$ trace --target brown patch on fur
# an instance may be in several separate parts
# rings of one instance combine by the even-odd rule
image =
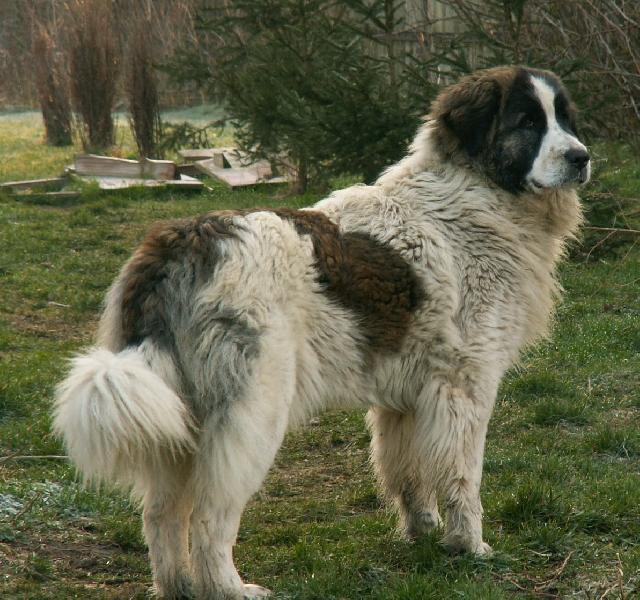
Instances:
[[[156,224],[149,232],[123,271],[122,320],[123,336],[127,344],[138,343],[148,335],[159,333],[166,330],[168,316],[162,299],[158,292],[160,286],[164,283],[172,266],[186,254],[190,253],[195,261],[200,262],[215,259],[215,255],[211,257],[211,240],[232,236],[229,215],[221,212],[208,214],[194,219],[178,220]]]
[[[436,146],[446,158],[457,163],[466,163],[480,152],[484,142],[490,134],[496,116],[501,109],[503,101],[518,72],[518,67],[504,66],[479,71],[462,78],[456,83],[444,89],[433,102],[429,118],[435,121],[434,137],[436,141]]]
[[[299,234],[309,234],[312,239],[320,281],[325,286],[328,295],[358,316],[360,325],[371,349],[382,353],[398,351],[408,331],[412,315],[422,300],[423,292],[420,282],[412,267],[392,248],[363,233],[341,233],[336,225],[323,214],[315,211],[302,211],[279,209],[274,213],[293,222]]]
[[[232,218],[263,210],[271,212],[293,224],[299,234],[311,236],[315,255],[319,280],[330,297],[357,316],[370,350],[381,353],[398,351],[407,332],[412,315],[420,303],[423,294],[421,285],[412,267],[392,248],[362,233],[341,233],[336,225],[323,214],[315,211],[303,211],[292,209],[256,209],[214,212],[194,219],[158,224],[149,233],[124,270],[124,289],[122,298],[123,332],[127,344],[137,343],[147,336],[160,334],[168,329],[168,317],[162,296],[158,292],[174,264],[188,256],[194,264],[215,263],[217,256],[215,245],[217,240],[235,236]]]

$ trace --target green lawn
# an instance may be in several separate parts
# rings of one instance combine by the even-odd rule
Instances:
[[[566,291],[552,339],[531,350],[503,384],[489,434],[483,491],[486,539],[496,551],[490,559],[446,555],[432,536],[411,545],[397,537],[394,520],[379,501],[368,462],[368,436],[361,413],[342,412],[327,415],[289,436],[263,489],[250,505],[242,524],[236,558],[242,576],[276,590],[276,599],[351,600],[369,599],[640,598],[640,252],[629,243],[593,253],[589,262],[578,250],[561,271]],[[0,598],[49,599],[86,598],[146,598],[150,577],[137,509],[119,492],[83,490],[66,460],[27,457],[62,454],[62,448],[49,432],[52,389],[65,371],[65,359],[91,341],[104,291],[151,221],[224,207],[282,204],[271,189],[230,192],[213,183],[213,191],[190,195],[137,191],[102,198],[92,191],[71,206],[44,206],[0,197],[0,585]],[[48,149],[41,144],[42,132],[36,117],[0,117],[0,181],[56,174],[73,151]],[[591,194],[594,203],[640,195],[640,161],[621,148],[599,149],[613,159],[600,162]],[[299,207],[317,199],[311,195],[285,201]]]

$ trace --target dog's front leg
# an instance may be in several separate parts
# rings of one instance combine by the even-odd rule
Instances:
[[[367,422],[371,430],[371,457],[378,480],[387,501],[397,509],[400,518],[399,529],[410,539],[416,538],[433,530],[441,524],[432,474],[429,473],[429,466],[424,464],[424,460],[416,445],[416,419],[413,411],[400,412],[377,406],[370,409],[367,415]]]
[[[480,497],[480,488],[486,431],[493,404],[493,397],[475,397],[446,377],[434,377],[423,390],[416,409],[416,451],[420,454],[422,467],[426,470],[446,509],[445,533],[442,543],[453,551],[467,551],[479,555],[487,554],[492,549],[482,540],[482,507]]]

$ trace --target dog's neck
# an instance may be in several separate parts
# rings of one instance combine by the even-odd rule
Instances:
[[[414,140],[409,149],[409,154],[397,163],[391,166],[383,172],[375,183],[386,188],[390,188],[400,183],[415,177],[425,171],[436,171],[442,168],[442,161],[439,154],[434,147],[433,134],[433,124],[430,122],[426,122],[419,128]]]

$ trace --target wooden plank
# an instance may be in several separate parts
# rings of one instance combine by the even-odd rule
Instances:
[[[52,189],[61,188],[67,181],[67,179],[63,177],[59,177],[55,178],[52,178],[29,180],[8,182],[0,184],[0,189],[14,191],[18,190],[41,189]]]
[[[214,157],[214,155],[220,152],[232,152],[236,150],[234,147],[216,147],[214,148],[184,148],[178,150],[178,154],[184,161],[197,161],[209,159]]]
[[[196,167],[194,163],[185,163],[177,165],[176,170],[178,175],[186,175],[192,177],[197,177],[200,172]]]
[[[271,164],[266,160],[256,160],[249,155],[235,148],[223,148],[221,150],[224,161],[224,165],[218,163],[218,166],[224,166],[224,168],[241,168],[254,167],[259,168],[261,172],[268,170],[271,173]],[[214,155],[214,159],[216,159],[217,155]]]
[[[181,174],[179,179],[168,181],[166,183],[169,187],[173,187],[181,189],[201,189],[205,187],[203,182],[195,177],[185,174]]]
[[[136,186],[153,187],[173,187],[181,189],[203,189],[204,183],[196,178],[181,174],[180,179],[164,180],[129,177],[79,175],[79,179],[86,182],[97,182],[100,189],[104,191],[109,191],[125,189]]]
[[[173,161],[155,160],[144,158],[139,161],[110,157],[88,154],[90,155],[77,155],[74,160],[75,171],[80,175],[90,175],[110,177],[143,178],[162,180],[170,180],[174,178],[176,173],[176,166]]]
[[[212,159],[215,166],[219,168],[230,168],[231,164],[229,162],[225,157],[225,153],[223,151],[219,151],[213,153]]]
[[[190,161],[206,160],[207,159],[212,158],[216,150],[215,148],[203,149],[193,149],[185,148],[178,150],[178,154],[183,160]]]
[[[232,149],[223,151],[223,156],[225,164],[225,168],[233,168],[235,169],[244,168],[249,166],[253,166],[253,164],[249,165],[251,163],[251,159],[245,155],[243,155],[236,149]],[[228,163],[228,167],[226,166]]]
[[[202,161],[198,161],[195,165],[202,173],[220,180],[233,188],[245,186],[254,185],[261,183],[282,183],[287,180],[281,177],[275,178],[271,178],[271,168],[268,162],[264,161],[266,164],[257,163],[248,167],[234,168],[221,168],[216,165],[213,159]]]

